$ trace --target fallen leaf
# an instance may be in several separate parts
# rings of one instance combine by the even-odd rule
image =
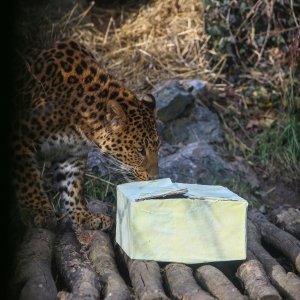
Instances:
[[[254,120],[249,120],[246,126],[246,129],[250,129],[254,127],[256,127],[260,125],[260,120],[256,119],[252,119]]]
[[[261,120],[260,121],[260,125],[264,127],[270,127],[273,123],[275,120],[272,118],[265,118]]]

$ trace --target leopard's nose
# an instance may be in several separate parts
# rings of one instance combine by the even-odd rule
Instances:
[[[149,177],[149,180],[153,180],[158,179],[158,173],[157,175],[153,175],[149,176],[151,175],[147,176]]]

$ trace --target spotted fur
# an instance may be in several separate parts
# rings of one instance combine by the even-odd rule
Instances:
[[[132,175],[139,180],[146,180],[155,178],[158,174],[157,154],[160,143],[156,128],[155,115],[155,99],[150,95],[146,95],[144,100],[140,100],[123,83],[112,78],[110,74],[99,68],[95,57],[92,52],[83,45],[73,40],[59,40],[52,48],[41,50],[28,65],[30,76],[24,92],[25,109],[21,111],[21,116],[16,123],[13,136],[14,174],[17,195],[22,207],[30,211],[37,226],[43,226],[46,219],[54,217],[52,207],[44,188],[41,171],[38,164],[40,158],[56,162],[54,177],[67,211],[75,227],[100,228],[104,230],[111,227],[111,219],[104,215],[96,216],[87,210],[83,193],[83,183],[85,164],[87,154],[91,148],[96,147],[103,153],[109,156],[114,165],[122,172]]]

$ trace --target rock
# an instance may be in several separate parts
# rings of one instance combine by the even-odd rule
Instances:
[[[176,119],[184,113],[186,109],[194,103],[196,97],[201,94],[201,90],[204,90],[205,85],[202,81],[198,80],[168,80],[162,84],[156,85],[152,93],[155,97],[157,102],[157,113],[158,117],[161,121],[166,122]]]
[[[162,136],[163,132],[165,128],[166,127],[164,122],[163,122],[157,118],[156,120],[157,122],[157,128],[159,136]]]
[[[101,201],[90,196],[89,201],[87,201],[87,205],[88,209],[94,213],[99,215],[99,214],[103,213],[110,216],[115,216],[116,210],[115,212],[116,207],[115,207],[111,204],[107,202]]]
[[[157,111],[157,115],[160,120],[164,122],[169,122],[167,121],[173,120],[179,117],[185,110],[188,106],[194,103],[194,99],[196,99],[190,94],[181,92],[177,94],[174,98],[169,98],[170,101],[167,102],[169,102],[166,106],[162,108]]]
[[[217,115],[205,107],[197,106],[192,109],[192,111],[188,116],[184,117],[168,122],[165,126],[162,131],[162,135],[163,139],[168,143],[173,144],[177,144],[181,143],[186,144],[195,142],[200,141],[204,141],[207,143],[219,143],[223,142],[223,132],[221,128],[219,119]]]
[[[203,141],[199,141],[183,146],[184,147],[165,145],[161,147],[159,164],[160,168],[160,178],[171,178],[173,182],[205,184],[217,184],[227,186],[231,186],[237,183],[244,182],[252,188],[258,187],[258,181],[254,174],[251,170],[226,162],[218,155],[212,146]],[[177,148],[177,151],[173,151]]]
[[[251,187],[251,189],[257,189],[259,186],[259,180],[258,180],[256,175],[247,162],[243,159],[244,160],[236,160],[230,163],[231,166],[236,174],[240,177],[240,181],[245,185],[245,184]]]
[[[201,141],[189,144],[180,148],[174,153],[166,156],[159,159],[160,173],[160,177],[164,178],[167,177],[171,178],[173,182],[194,183],[212,184],[215,180],[216,173],[224,172],[224,163],[217,155],[213,148],[205,142]]]
[[[165,141],[171,144],[175,144],[182,143],[186,144],[198,141],[204,140],[211,144],[215,142],[219,143],[223,141],[222,133],[219,120],[216,114],[213,113],[205,107],[200,107],[195,104],[195,99],[205,94],[206,90],[206,86],[204,82],[195,78],[194,80],[170,80],[166,81],[162,84],[157,85],[152,93],[156,97],[157,103],[157,114],[159,121],[159,132]]]
[[[194,80],[188,79],[182,79],[184,80],[179,80],[179,85],[184,88],[184,90],[188,92],[194,96],[196,98],[200,98],[200,97],[205,95],[207,91],[206,86],[206,84],[202,81],[198,79],[192,79]]]

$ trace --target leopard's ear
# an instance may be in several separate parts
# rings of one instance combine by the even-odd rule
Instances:
[[[118,102],[114,100],[110,100],[107,104],[106,120],[108,124],[112,131],[117,132],[121,132],[126,126],[127,120],[126,115],[122,107]]]
[[[141,102],[145,105],[150,109],[154,111],[156,108],[156,102],[155,97],[151,94],[145,94],[141,100]]]

